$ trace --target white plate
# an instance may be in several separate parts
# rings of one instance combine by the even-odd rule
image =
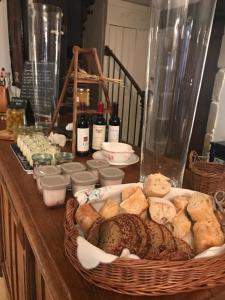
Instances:
[[[139,157],[134,152],[129,159],[127,161],[118,163],[108,161],[111,165],[126,166],[134,164],[138,162],[139,161]],[[95,159],[105,159],[101,150],[94,152],[92,156]]]

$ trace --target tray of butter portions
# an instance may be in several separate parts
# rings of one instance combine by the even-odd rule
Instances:
[[[221,264],[225,266],[225,253],[224,236],[212,198],[205,194],[190,190],[178,188],[172,188],[167,177],[160,174],[153,174],[148,176],[144,184],[140,183],[117,185],[90,190],[80,191],[75,194],[76,199],[70,199],[67,203],[65,223],[65,246],[66,254],[76,270],[88,281],[100,287],[122,293],[134,295],[153,295],[172,294],[184,291],[191,291],[211,287],[224,282],[225,278],[225,272],[221,272]]]
[[[55,154],[60,152],[59,146],[52,144],[50,140],[41,132],[34,132],[30,133],[30,127],[25,127],[24,132],[18,134],[17,139],[17,143],[11,144],[11,148],[21,165],[24,171],[25,171],[29,174],[33,174],[33,155],[39,154],[44,157],[42,157],[42,161],[48,158],[49,162],[45,161],[45,164],[55,163],[54,158]]]
[[[10,145],[11,148],[13,152],[20,164],[22,168],[26,173],[27,171],[27,174],[33,174],[33,169],[29,164],[26,158],[22,153],[16,143],[14,143]]]

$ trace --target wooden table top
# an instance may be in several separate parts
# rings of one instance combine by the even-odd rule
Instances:
[[[6,183],[15,208],[25,230],[27,236],[35,255],[41,266],[43,275],[53,296],[53,300],[65,300],[69,299],[80,300],[102,300],[100,299],[110,300],[114,299],[121,300],[141,299],[164,300],[188,300],[193,299],[204,300],[209,299],[220,300],[225,299],[225,286],[189,293],[185,293],[167,296],[138,297],[118,294],[101,289],[86,282],[74,269],[66,257],[64,251],[64,220],[65,206],[53,208],[49,208],[45,206],[37,190],[36,183],[31,175],[28,175],[23,171],[14,155],[9,147],[10,142],[0,141],[0,171],[3,176]],[[125,168],[125,182],[136,182],[139,177],[139,163]],[[80,158],[76,161],[84,162],[85,158]]]

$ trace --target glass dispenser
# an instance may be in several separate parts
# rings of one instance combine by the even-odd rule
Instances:
[[[182,185],[183,178],[188,148],[194,120],[203,73],[209,41],[216,2],[216,0],[151,0],[151,10],[149,40],[148,65],[146,87],[144,122],[144,127],[142,141],[140,178],[142,182],[149,173],[160,173],[170,178],[172,185],[178,187]]]
[[[60,8],[56,6],[36,3],[31,3],[28,8],[28,27],[29,49],[29,58],[31,65],[31,75],[33,83],[34,97],[32,100],[35,122],[38,125],[42,125],[46,127],[50,124],[53,111],[54,111],[55,106],[58,95],[59,79],[59,62],[60,56],[61,34],[61,26],[62,12]]]

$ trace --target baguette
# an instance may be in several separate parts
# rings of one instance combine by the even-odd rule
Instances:
[[[161,174],[157,173],[158,174],[152,174],[148,176],[144,183],[144,192],[147,197],[163,197],[168,193],[170,192],[171,188],[171,186],[169,182],[168,183],[169,178],[166,177]]]
[[[219,224],[218,221],[212,220],[203,220],[205,221],[200,221],[195,223],[193,227],[194,238],[195,248],[197,253],[200,253],[211,247],[216,246],[221,246],[224,242],[224,236]]]
[[[143,193],[141,188],[139,187],[134,194],[133,194],[128,198],[120,203],[120,207],[122,212],[126,213],[135,214],[140,216],[148,207],[149,206],[148,202]]]
[[[190,231],[191,227],[191,223],[185,214],[183,210],[180,210],[173,219],[172,222],[172,232],[175,238],[183,239]]]
[[[190,197],[186,196],[178,196],[173,199],[173,203],[176,208],[177,212],[179,212],[181,210],[187,209],[185,208],[187,207]]]
[[[152,220],[153,220],[159,224],[165,225],[167,223],[172,221],[176,214],[176,210],[174,205],[168,200],[155,197],[150,197],[149,200],[149,212]]]
[[[137,191],[140,187],[136,186],[133,186],[129,187],[123,190],[122,193],[122,201],[126,200],[128,198]]]
[[[116,202],[116,201],[109,199],[107,199],[104,203],[102,207],[101,208],[100,207],[99,214],[106,219],[108,219],[115,216],[119,214],[120,208],[119,203]]]
[[[84,204],[84,205],[79,206],[76,212],[75,217],[77,223],[84,232],[85,233],[89,232],[88,231],[96,220],[97,220],[102,217],[97,213],[97,212],[92,206],[88,204]]]
[[[189,201],[187,208],[188,213],[193,221],[199,221],[215,219],[216,218],[214,214],[213,209],[212,202],[210,196],[207,195],[199,192],[194,192],[190,198]]]

